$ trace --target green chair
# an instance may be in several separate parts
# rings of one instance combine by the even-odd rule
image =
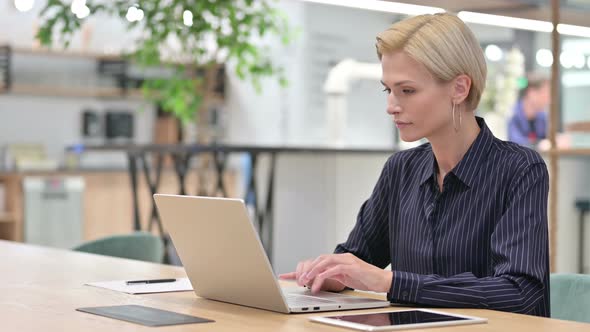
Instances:
[[[590,275],[576,274],[551,274],[550,279],[551,318],[590,323]]]
[[[72,249],[76,251],[84,252],[116,257],[132,259],[157,263],[162,263],[164,255],[164,246],[162,240],[158,237],[149,233],[143,232],[137,232],[130,234],[118,235],[110,236],[82,244]]]

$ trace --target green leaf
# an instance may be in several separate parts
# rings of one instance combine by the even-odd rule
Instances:
[[[157,77],[146,78],[140,89],[148,101],[161,103],[165,111],[170,112],[184,122],[193,120],[204,100],[203,91],[204,84],[203,79],[194,74],[197,68],[214,63],[209,53],[211,42],[205,43],[206,36],[213,36],[213,45],[219,53],[223,53],[226,62],[234,65],[236,75],[242,80],[249,79],[257,91],[261,93],[261,78],[276,75],[280,86],[286,86],[287,82],[283,71],[275,67],[268,57],[269,52],[252,42],[251,35],[276,34],[282,43],[287,43],[296,38],[295,33],[289,28],[286,14],[277,11],[274,7],[275,1],[265,0],[149,0],[110,0],[101,2],[91,1],[86,2],[92,15],[101,14],[120,18],[130,30],[135,29],[139,31],[134,47],[135,51],[129,54],[130,59],[145,69],[167,69],[170,74],[164,73]],[[36,36],[42,45],[51,46],[54,42],[53,37],[57,35],[67,48],[74,34],[80,30],[82,20],[77,19],[70,9],[71,1],[48,0],[40,15],[40,26]],[[143,21],[131,23],[127,21],[125,17],[130,6],[137,4],[144,12]],[[189,27],[182,25],[182,14],[187,8],[193,13],[193,25]],[[164,50],[174,56],[181,56],[186,64],[172,63],[170,58],[163,58]],[[231,32],[223,35],[220,25],[221,20],[229,20]]]

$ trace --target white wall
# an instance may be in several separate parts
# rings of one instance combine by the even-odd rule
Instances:
[[[374,46],[376,33],[388,27],[395,19],[393,15],[340,7],[303,3],[298,1],[288,0],[280,3],[283,10],[289,13],[290,24],[300,30],[300,37],[286,48],[276,44],[272,49],[273,59],[285,66],[290,83],[287,88],[281,90],[273,79],[265,81],[263,95],[256,95],[250,84],[231,78],[231,90],[228,107],[230,114],[229,124],[230,140],[241,142],[278,142],[286,144],[325,144],[327,140],[325,109],[325,97],[323,93],[322,86],[329,69],[340,60],[351,57],[359,61],[378,62]],[[346,133],[346,145],[370,146],[375,145],[388,146],[392,144],[394,127],[385,112],[385,99],[379,81],[360,81],[353,84],[348,102],[348,127]]]
[[[264,81],[264,94],[257,95],[249,83],[230,77],[230,90],[227,108],[229,113],[229,141],[239,143],[278,144],[305,146],[323,145],[327,143],[324,96],[321,88],[330,67],[348,56],[360,61],[377,62],[374,46],[375,34],[389,26],[394,19],[392,15],[357,11],[352,9],[301,3],[297,1],[282,1],[281,8],[289,14],[290,23],[300,31],[300,37],[286,48],[276,46],[272,48],[273,59],[285,67],[290,84],[282,90],[273,80]],[[278,273],[293,270],[298,261],[332,251],[337,243],[344,241],[354,223],[361,204],[369,195],[388,155],[347,155],[283,154],[278,157],[275,189],[274,267]],[[346,145],[392,147],[393,126],[385,111],[385,99],[379,81],[359,81],[354,84],[348,100],[348,127],[346,133]],[[264,201],[266,184],[260,183],[260,199]],[[267,172],[263,161],[258,172]],[[354,28],[349,24],[355,22]]]
[[[6,94],[0,96],[0,145],[15,143],[40,143],[45,145],[48,157],[63,163],[65,146],[84,142],[81,132],[83,110],[92,110],[102,114],[106,111],[134,111],[135,143],[148,143],[152,141],[154,121],[154,106],[136,99],[114,98],[107,99],[83,98],[44,97],[29,95]],[[53,88],[106,86],[113,83],[107,79],[98,77],[96,73],[96,61],[88,58],[47,57],[17,53],[12,57],[13,83],[20,84],[38,84]],[[88,43],[82,42],[81,33],[75,34],[69,50],[101,53],[106,50],[118,51],[129,45],[134,34],[127,33],[124,26],[116,19],[101,17],[90,17],[84,28]],[[38,21],[37,16],[46,1],[36,1],[34,9],[26,13],[18,12],[13,6],[11,1],[0,1],[0,45],[8,44],[16,48],[30,48],[35,44],[34,35]],[[109,167],[120,168],[126,165],[126,157],[119,153],[84,154],[81,161],[83,166],[92,167]],[[92,141],[99,144],[105,140]]]
[[[389,155],[385,154],[366,155],[360,154],[324,155],[314,154],[280,155],[277,164],[277,179],[275,187],[275,212],[274,216],[275,228],[274,254],[273,265],[277,273],[289,272],[294,269],[299,261],[332,252],[337,244],[345,241],[355,223],[359,208],[371,193],[383,166]]]
[[[283,66],[290,84],[287,88],[281,88],[276,79],[265,79],[262,83],[262,92],[258,93],[249,82],[240,80],[231,72],[233,68],[230,64],[227,107],[228,117],[228,141],[239,143],[279,144],[298,143],[297,139],[293,137],[301,121],[301,113],[304,105],[303,100],[302,68],[304,67],[303,54],[303,45],[305,41],[305,35],[297,39],[285,48],[276,38],[268,38],[263,41],[269,46],[272,59],[276,64]],[[294,1],[281,1],[278,7],[289,14],[289,22],[295,28],[301,28],[304,15],[302,3]]]
[[[108,109],[119,110],[123,109],[132,111],[144,106],[139,101],[104,101],[90,98],[84,99],[11,96],[0,96],[0,145],[15,143],[31,143],[44,144],[49,158],[56,160],[62,165],[65,146],[84,142],[81,132],[81,110],[90,109],[102,111]],[[116,168],[126,167],[126,158],[124,154],[118,153],[90,153],[82,155],[81,166],[93,168],[101,167]],[[154,113],[151,107],[141,113],[135,112],[134,129],[136,135],[135,143],[150,143],[152,138]]]

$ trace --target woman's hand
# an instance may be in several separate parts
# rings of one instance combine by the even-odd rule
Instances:
[[[311,259],[309,260],[303,261],[298,264],[295,272],[286,273],[279,276],[282,279],[291,280],[295,280],[299,286],[306,286],[309,288],[311,288],[312,283],[302,281],[304,280],[303,276],[310,270],[310,267],[315,260]],[[343,290],[346,286],[334,279],[326,279],[324,283],[321,288],[322,291],[326,291],[339,292]]]
[[[354,289],[381,292],[388,292],[391,286],[392,278],[392,271],[387,271],[367,263],[353,255],[349,253],[344,254],[337,254],[323,255],[313,260],[309,260],[299,263],[295,272],[280,275],[280,278],[285,279],[296,280],[298,285],[309,287],[314,294],[321,290],[334,291],[342,291],[346,286]]]

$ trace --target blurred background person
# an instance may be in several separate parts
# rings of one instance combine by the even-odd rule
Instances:
[[[529,146],[534,146],[541,140],[547,137],[547,109],[550,103],[550,82],[548,77],[537,73],[532,73],[527,75],[527,82],[525,87],[520,90],[518,101],[514,107],[513,114],[508,125],[508,139],[519,144]]]

